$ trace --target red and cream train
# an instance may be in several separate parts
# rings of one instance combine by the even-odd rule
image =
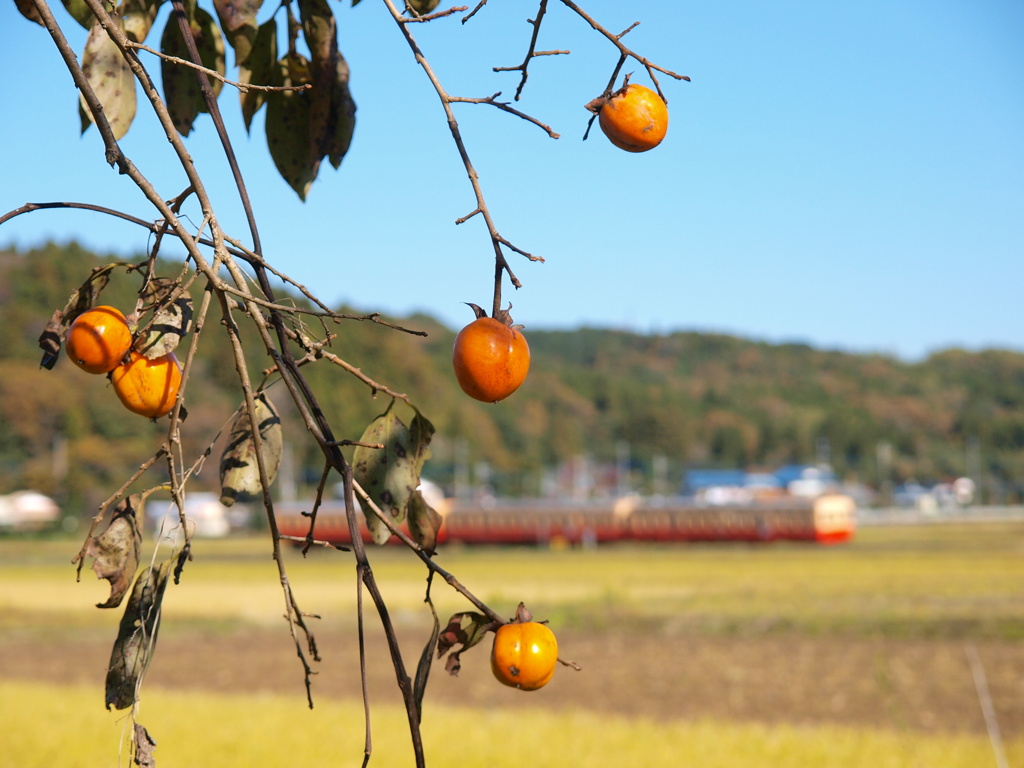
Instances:
[[[744,542],[801,541],[828,544],[851,540],[856,528],[856,505],[848,495],[828,494],[812,499],[794,499],[767,504],[732,506],[691,506],[665,503],[655,506],[627,498],[607,505],[563,506],[535,504],[485,506],[447,501],[440,510],[444,520],[437,543],[556,545],[584,545],[617,542]],[[330,501],[319,509],[314,538],[342,545],[351,541],[342,503]],[[309,532],[309,517],[303,514],[304,507],[279,502],[275,505],[280,533],[304,539]],[[365,525],[361,525],[364,540],[370,540]]]

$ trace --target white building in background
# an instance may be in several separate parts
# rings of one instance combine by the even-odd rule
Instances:
[[[232,529],[245,526],[249,523],[250,510],[245,504],[236,504],[230,510],[221,503],[217,494],[211,493],[192,492],[185,495],[185,516],[190,535],[202,538],[216,538],[226,536]],[[155,532],[158,539],[165,539],[173,542],[179,540],[181,522],[177,507],[172,501],[158,501],[148,500],[146,506],[146,526]]]
[[[0,530],[21,531],[41,530],[56,524],[60,516],[60,509],[56,502],[48,496],[33,490],[24,490],[0,496]]]

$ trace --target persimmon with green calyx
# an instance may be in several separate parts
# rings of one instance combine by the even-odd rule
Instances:
[[[155,419],[165,415],[173,409],[181,383],[181,371],[174,353],[169,353],[151,360],[138,352],[132,351],[129,360],[115,367],[110,373],[110,378],[117,396],[128,410],[151,419]]]
[[[110,372],[126,357],[132,345],[132,334],[125,317],[117,308],[103,305],[92,308],[77,316],[68,329],[65,344],[69,358],[80,368],[91,374],[102,374]]]
[[[455,340],[452,359],[455,376],[462,390],[472,398],[489,403],[501,401],[517,390],[526,378],[530,363],[530,353],[528,344],[520,326],[513,325],[507,310],[501,310],[497,319],[488,317],[482,308],[474,304],[469,304],[478,318],[462,329]]]
[[[669,119],[666,103],[659,94],[642,85],[628,83],[599,105],[598,118],[601,129],[613,145],[627,151],[637,153],[647,151],[659,145],[666,136]]]
[[[536,690],[544,686],[552,679],[558,660],[558,646],[554,633],[543,623],[532,621],[532,617],[521,603],[512,622],[502,625],[496,630],[491,656],[491,666],[493,674],[504,685],[527,691]]]

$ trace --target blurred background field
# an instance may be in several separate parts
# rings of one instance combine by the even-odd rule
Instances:
[[[510,616],[520,599],[557,631],[562,656],[581,663],[583,672],[561,668],[548,688],[528,694],[501,687],[490,677],[485,646],[468,651],[457,679],[435,663],[425,703],[424,736],[429,764],[629,766],[659,764],[715,766],[996,766],[967,652],[974,648],[983,664],[1009,765],[1024,765],[1024,523],[865,527],[850,545],[831,547],[794,545],[617,546],[556,551],[525,548],[444,549],[438,560],[480,598]],[[350,555],[330,551],[288,552],[289,576],[303,610],[323,617],[312,622],[323,659],[312,682],[316,708],[307,709],[301,669],[282,616],[284,603],[266,540],[246,538],[199,542],[179,586],[169,586],[159,644],[143,692],[139,719],[156,738],[158,765],[276,766],[320,761],[341,765],[360,764],[363,733],[355,627],[355,575]],[[86,567],[78,585],[70,561],[80,541],[26,538],[0,540],[0,714],[8,732],[0,765],[117,765],[124,715],[103,709],[103,676],[120,615],[93,607],[108,591]],[[407,666],[413,667],[430,633],[423,567],[397,547],[372,551],[374,569],[403,639]],[[412,765],[411,751],[378,621],[371,614],[367,632],[375,766]],[[432,589],[441,618],[470,606],[441,582]]]

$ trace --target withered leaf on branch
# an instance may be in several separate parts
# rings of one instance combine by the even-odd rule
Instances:
[[[353,476],[383,513],[399,524],[409,518],[410,532],[416,541],[428,549],[433,549],[441,522],[440,516],[425,502],[419,489],[421,470],[430,453],[429,445],[434,429],[430,422],[417,412],[411,426],[407,427],[395,413],[393,400],[387,410],[373,421],[364,432],[355,450],[353,456]],[[390,532],[369,505],[360,499],[368,528],[375,543],[384,544],[390,537]],[[383,448],[367,447],[381,444]]]
[[[446,665],[446,670],[453,676],[458,675],[461,668],[460,654],[477,644],[496,626],[494,621],[485,615],[475,612],[460,612],[451,616],[447,625],[441,632],[437,641],[437,655],[439,659],[448,652],[449,656]]]
[[[157,745],[155,741],[144,726],[140,723],[136,722],[134,726],[134,760],[135,764],[144,768],[155,768],[156,764],[155,757],[153,753]]]
[[[172,557],[156,567],[151,567],[142,572],[136,581],[120,623],[118,635],[112,650],[106,678],[106,708],[124,709],[133,705],[138,684],[147,669],[154,650],[159,629],[161,606],[171,567],[176,558]]]
[[[156,312],[145,339],[136,343],[136,348],[147,358],[153,360],[174,351],[183,337],[190,332],[194,310],[192,299],[188,293],[184,293],[172,302],[163,305]],[[170,278],[157,278],[152,281],[146,299],[158,304],[168,300],[176,286],[176,281]]]
[[[120,11],[126,35],[135,42],[141,43],[145,40],[152,28],[160,5],[163,0],[122,0]],[[84,4],[84,0],[76,0]]]
[[[260,25],[247,58],[239,66],[241,83],[266,86],[280,86],[280,67],[277,60],[277,27],[275,19],[272,17]],[[252,119],[265,102],[265,92],[257,89],[241,90],[240,96],[243,118],[246,130],[250,131]]]
[[[51,371],[59,358],[62,345],[62,340],[67,330],[62,319],[63,313],[59,310],[55,310],[51,318],[46,324],[43,331],[38,340],[38,346],[44,351],[39,366]]]
[[[228,41],[234,50],[236,67],[244,64],[248,58],[257,34],[258,27],[257,20],[257,14],[262,4],[262,0],[214,0],[215,9]]]
[[[153,276],[145,287],[143,298],[144,302],[150,307],[168,301],[172,296],[177,285],[175,278],[167,277]]]
[[[230,434],[220,461],[221,503],[225,506],[232,506],[236,500],[245,501],[259,498],[262,494],[257,455],[247,411],[243,408],[232,422]],[[277,411],[264,392],[254,398],[256,418],[262,443],[264,464],[268,482],[273,483],[280,465],[283,448],[283,429]]]
[[[97,21],[90,29],[82,59],[82,70],[101,104],[105,115],[110,124],[115,139],[121,139],[127,132],[136,114],[136,94],[134,77],[130,68],[117,47]],[[87,107],[84,96],[80,95],[80,112],[83,117],[83,132],[94,119]]]
[[[166,105],[176,129],[185,137],[191,132],[194,120],[200,112],[209,111],[201,90],[197,71],[191,67],[161,58],[161,70]],[[225,48],[220,29],[212,15],[202,8],[197,7],[189,23],[203,66],[218,73],[222,76],[226,75]],[[187,61],[191,60],[176,14],[172,13],[167,20],[161,39],[161,53]],[[220,79],[208,77],[214,96],[218,96],[224,84]]]
[[[431,634],[421,654],[413,681],[413,695],[418,719],[422,722],[422,703],[432,666],[434,652],[440,633],[440,621],[428,587],[426,601],[431,611],[433,622]]]
[[[110,524],[102,534],[90,538],[86,545],[85,556],[95,558],[92,567],[98,578],[110,581],[110,595],[104,603],[96,604],[100,608],[114,608],[120,605],[138,568],[142,536],[137,511],[141,503],[141,494],[133,494],[121,501],[114,511]]]

